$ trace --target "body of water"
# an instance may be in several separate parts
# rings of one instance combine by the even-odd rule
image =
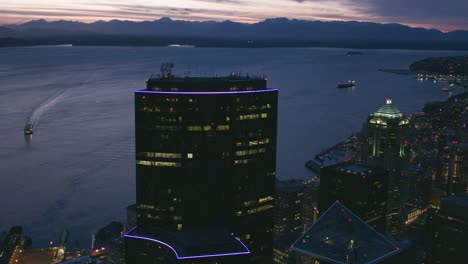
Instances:
[[[428,57],[458,55],[462,52],[436,51],[369,50],[363,55],[347,56],[345,49],[295,48],[242,49],[192,48],[75,47],[23,47],[0,49],[0,230],[15,225],[23,225],[26,234],[32,235],[34,245],[41,246],[52,240],[57,240],[61,231],[67,228],[71,233],[71,238],[80,240],[81,245],[89,245],[92,233],[112,220],[125,221],[127,205],[135,202],[134,112],[134,90],[144,88],[146,79],[153,73],[158,73],[161,62],[175,62],[175,72],[181,75],[225,75],[233,71],[252,74],[265,74],[269,77],[268,86],[280,89],[279,106],[277,174],[280,179],[298,178],[305,179],[312,175],[304,166],[304,162],[320,151],[334,144],[360,129],[367,116],[384,104],[386,98],[392,98],[395,105],[406,114],[419,111],[427,101],[445,100],[448,95],[439,91],[445,84],[416,81],[415,76],[399,75],[376,71],[380,68],[406,69],[413,61]],[[336,83],[355,79],[358,85],[353,89],[336,89]],[[36,126],[31,139],[24,139],[23,128],[28,121]]]

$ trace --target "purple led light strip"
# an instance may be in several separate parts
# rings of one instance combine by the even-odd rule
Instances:
[[[265,90],[261,90],[241,91],[232,91],[212,92],[207,91],[193,92],[188,92],[168,91],[161,91],[141,90],[136,90],[135,93],[143,93],[164,94],[172,94],[176,95],[177,94],[196,95],[200,95],[221,94],[241,94],[254,93],[275,92],[279,90],[277,89],[269,89]]]
[[[173,251],[177,258],[178,259],[191,259],[202,258],[219,257],[228,256],[241,255],[250,254],[251,252],[243,242],[237,238],[235,238],[245,249],[247,251],[243,252],[224,253],[216,254],[199,255],[193,256],[179,256],[178,252],[170,245],[162,241],[155,239],[142,236],[138,236],[130,235],[130,234],[133,230],[137,228],[137,226],[135,226],[127,232],[124,236],[125,237],[138,239],[145,240],[158,243],[163,245],[167,247],[171,250]]]

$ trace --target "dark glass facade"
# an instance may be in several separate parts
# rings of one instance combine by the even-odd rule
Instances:
[[[349,208],[370,226],[381,232],[385,231],[386,223],[386,218],[388,179],[388,172],[384,170],[351,163],[347,163],[323,168],[320,175],[320,202],[319,200],[320,211],[323,212],[338,200],[341,203]]]
[[[268,263],[271,259],[273,222],[274,192],[276,169],[276,143],[278,90],[266,88],[266,80],[231,76],[219,78],[168,78],[147,80],[147,89],[135,92],[136,183],[137,189],[137,221],[139,234],[151,233],[150,230],[155,227],[173,231],[199,230],[205,228],[223,228],[244,242],[251,251],[252,263]]]

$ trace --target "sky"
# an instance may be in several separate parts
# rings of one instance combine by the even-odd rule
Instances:
[[[444,31],[460,30],[468,30],[468,0],[111,0],[0,0],[0,24],[16,24],[35,19],[45,19],[49,21],[62,19],[86,22],[93,22],[99,20],[110,20],[114,19],[139,21],[146,20],[155,20],[165,16],[178,20],[202,21],[211,20],[221,21],[226,20],[248,23],[254,23],[268,18],[283,17],[308,20],[339,21],[347,21],[352,20],[385,23],[399,23],[417,27],[434,28]]]

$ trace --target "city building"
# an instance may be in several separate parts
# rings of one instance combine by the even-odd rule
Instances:
[[[406,140],[407,132],[409,121],[393,104],[391,99],[387,99],[386,104],[379,108],[375,113],[371,114],[367,120],[364,130],[364,132],[367,144],[365,152],[365,159],[368,163],[373,162],[382,165],[386,168],[393,168],[395,161],[397,161],[401,158],[406,156],[406,147],[408,143]]]
[[[306,187],[302,180],[277,180],[276,183],[275,206],[274,213],[274,234],[278,235],[292,232],[303,231],[304,198],[305,187]]]
[[[386,209],[388,181],[388,172],[385,170],[352,163],[343,163],[332,166],[323,168],[320,176],[319,205],[319,211],[323,212],[338,200],[344,205],[349,208],[369,225],[379,231],[384,233],[386,225]]]
[[[374,113],[369,116],[364,126],[363,131],[361,148],[358,155],[358,161],[361,163],[386,169],[389,175],[388,182],[386,233],[391,234],[396,234],[401,232],[403,226],[401,188],[401,183],[402,172],[408,164],[410,155],[408,155],[407,150],[408,141],[407,138],[409,119],[402,114],[393,104],[391,99],[387,99],[386,104],[381,107]]]
[[[420,163],[411,165],[404,171],[403,171],[401,188],[402,208],[403,218],[405,225],[411,224],[414,221],[420,216],[424,215],[431,203],[432,183],[431,172],[428,164],[422,160]]]
[[[232,75],[224,77],[175,77],[171,72],[172,64],[164,64],[161,75],[147,80],[147,89],[135,91],[136,180],[137,202],[137,227],[126,234],[126,263],[141,263],[142,257],[155,255],[144,250],[163,247],[178,261],[213,256],[237,256],[248,253],[250,261],[254,263],[270,263],[272,258],[274,191],[276,171],[276,143],[278,90],[266,88],[266,78]],[[191,250],[192,241],[198,242],[197,249]],[[144,263],[161,263],[153,259],[146,259]],[[190,234],[202,235],[202,240],[193,238]],[[142,244],[152,243],[151,247],[138,247]],[[219,238],[219,241],[209,240],[209,237]],[[171,250],[178,247],[180,251]]]
[[[468,143],[462,143],[457,140],[454,140],[444,146],[439,153],[440,163],[441,161],[441,167],[439,171],[439,174],[436,180],[438,185],[445,191],[446,195],[459,194],[467,193],[468,181]]]
[[[318,212],[319,195],[320,177],[315,176],[304,182],[305,187],[304,192],[303,213],[302,222],[303,226],[303,230],[318,219],[319,210]]]
[[[451,263],[458,264],[465,263],[468,258],[468,251],[466,250],[468,243],[468,194],[463,194],[461,195],[454,195],[442,199],[440,210],[428,216],[428,227],[431,237],[430,236],[431,247],[429,251],[431,263]]]
[[[319,219],[308,228],[293,244],[291,248],[303,257],[302,263],[411,263],[402,253],[401,248],[382,235],[378,233],[350,210],[337,201],[323,212]]]
[[[280,235],[275,235],[274,241],[273,256],[273,264],[302,264],[300,257],[296,252],[291,249],[291,246],[301,234],[303,232],[292,232]]]

